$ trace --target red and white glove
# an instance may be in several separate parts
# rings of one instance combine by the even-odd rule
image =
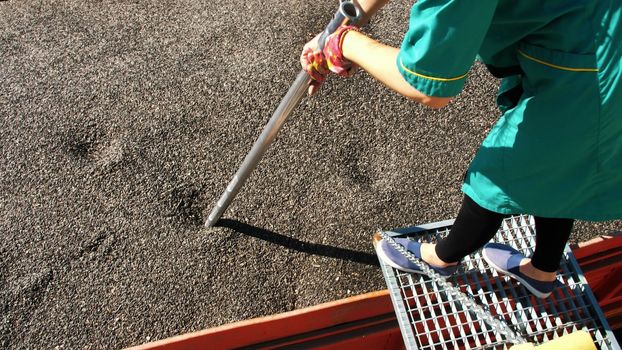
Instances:
[[[324,57],[325,57],[328,69],[340,76],[347,77],[353,75],[356,70],[357,66],[343,56],[342,46],[345,35],[350,31],[361,31],[356,27],[347,25],[342,25],[332,34],[327,37],[323,51]]]
[[[308,42],[303,48],[300,59],[302,68],[307,72],[312,79],[309,89],[309,94],[312,95],[316,92],[324,81],[327,74],[330,73],[323,52],[318,47],[318,42],[320,34],[318,34],[315,38]]]
[[[324,82],[326,75],[332,71],[340,76],[347,77],[351,76],[356,70],[356,65],[344,58],[342,51],[342,42],[346,33],[351,30],[359,31],[358,28],[351,26],[341,26],[332,34],[326,38],[323,51],[318,48],[319,34],[304,46],[300,59],[302,67],[309,74],[312,79],[309,89],[309,94],[312,95],[318,90],[320,85]]]

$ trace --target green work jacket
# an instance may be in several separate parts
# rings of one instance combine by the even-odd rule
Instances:
[[[407,82],[427,96],[449,97],[457,95],[462,89],[469,70],[477,56],[487,66],[492,74],[502,79],[497,100],[502,115],[483,142],[467,172],[462,190],[482,207],[499,213],[510,214],[522,213],[554,218],[571,218],[597,221],[622,218],[622,0],[419,0],[412,8],[409,27],[402,44],[397,60],[398,69]]]

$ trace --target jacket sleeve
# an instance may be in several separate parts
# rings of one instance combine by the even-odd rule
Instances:
[[[419,0],[412,8],[410,16],[409,28],[402,43],[396,62],[400,73],[409,84],[421,92],[429,96],[442,97],[451,97],[459,94],[463,87],[469,70],[475,59],[490,26],[497,4],[497,0]]]

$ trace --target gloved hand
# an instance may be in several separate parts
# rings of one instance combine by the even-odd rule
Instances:
[[[325,79],[325,76],[330,72],[327,66],[326,60],[322,51],[318,46],[318,44],[320,33],[315,38],[308,42],[303,48],[300,60],[302,68],[311,76],[312,80],[309,87],[309,95],[315,94]]]
[[[329,70],[340,76],[345,77],[351,76],[355,73],[357,66],[343,56],[342,45],[345,34],[350,31],[361,31],[356,27],[342,25],[332,34],[327,37],[323,51],[324,56]]]
[[[340,76],[347,77],[353,75],[356,70],[357,66],[343,57],[342,50],[342,40],[345,34],[351,30],[359,31],[358,28],[351,26],[341,26],[332,34],[326,38],[324,49],[320,50],[318,42],[321,33],[305,45],[300,58],[301,66],[312,78],[309,89],[309,95],[315,94],[325,79],[326,75],[332,71]]]

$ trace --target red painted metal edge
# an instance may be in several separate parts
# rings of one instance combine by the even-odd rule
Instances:
[[[598,256],[598,254],[604,250],[622,250],[622,233],[612,233],[614,234],[600,236],[591,240],[584,242],[579,243],[575,245],[571,245],[572,250],[574,255],[577,260],[581,260],[587,258]]]
[[[229,324],[141,345],[131,348],[135,350],[154,349],[186,349],[193,348],[226,349],[237,348],[313,331],[393,312],[393,308],[387,290],[365,294],[293,311]]]
[[[297,344],[304,344],[315,349],[337,350],[369,348],[378,349],[404,349],[399,328],[394,319],[393,308],[387,290],[365,294],[280,314],[243,321],[182,335],[133,347],[134,350],[156,349],[160,350],[181,349],[229,349],[245,347],[268,349]],[[577,259],[612,329],[622,329],[622,240],[622,235],[616,236],[603,236],[573,247],[573,253]]]
[[[614,235],[602,236],[574,247],[573,252],[582,269],[590,287],[594,293],[603,312],[612,330],[617,330],[622,329],[622,234],[616,234]]]

